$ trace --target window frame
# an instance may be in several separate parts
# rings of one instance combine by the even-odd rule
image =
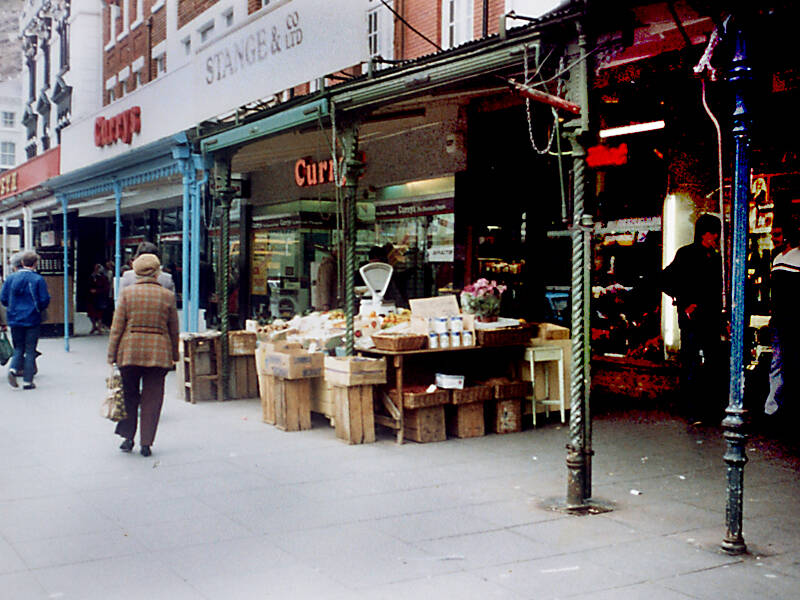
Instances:
[[[0,144],[0,165],[9,166],[14,166],[16,162],[16,143],[12,141],[2,141]],[[10,160],[6,159],[10,156]]]

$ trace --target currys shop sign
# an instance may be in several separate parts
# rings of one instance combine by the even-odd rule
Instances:
[[[205,117],[211,117],[248,103],[268,97],[301,84],[361,63],[368,59],[366,15],[370,0],[349,0],[345,2],[332,2],[328,0],[273,0],[242,23],[199,49],[193,61],[193,86],[196,96],[204,99]]]

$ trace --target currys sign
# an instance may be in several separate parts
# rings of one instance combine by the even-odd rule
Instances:
[[[123,112],[108,119],[99,116],[95,121],[94,132],[94,137],[95,145],[99,147],[108,146],[120,140],[127,144],[131,144],[134,133],[140,133],[141,129],[141,110],[139,106],[135,106]]]

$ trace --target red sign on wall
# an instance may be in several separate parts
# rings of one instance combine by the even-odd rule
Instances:
[[[599,145],[588,148],[587,155],[587,164],[591,167],[616,166],[625,165],[628,161],[628,149],[627,144],[623,143],[616,147],[607,146],[603,145]]]
[[[95,145],[99,147],[110,145],[120,140],[127,144],[131,144],[134,133],[140,133],[141,127],[141,110],[139,106],[135,106],[109,119],[103,117],[99,117],[95,120],[94,137]]]

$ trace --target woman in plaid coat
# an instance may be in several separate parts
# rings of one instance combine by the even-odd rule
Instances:
[[[160,261],[154,254],[142,254],[132,264],[137,279],[136,284],[124,289],[120,295],[110,331],[108,354],[108,362],[120,368],[126,409],[128,417],[117,424],[116,433],[125,438],[120,447],[125,453],[132,450],[137,427],[137,416],[141,405],[140,447],[142,456],[150,456],[163,402],[165,375],[178,359],[179,335],[177,311],[173,292],[159,286]]]

